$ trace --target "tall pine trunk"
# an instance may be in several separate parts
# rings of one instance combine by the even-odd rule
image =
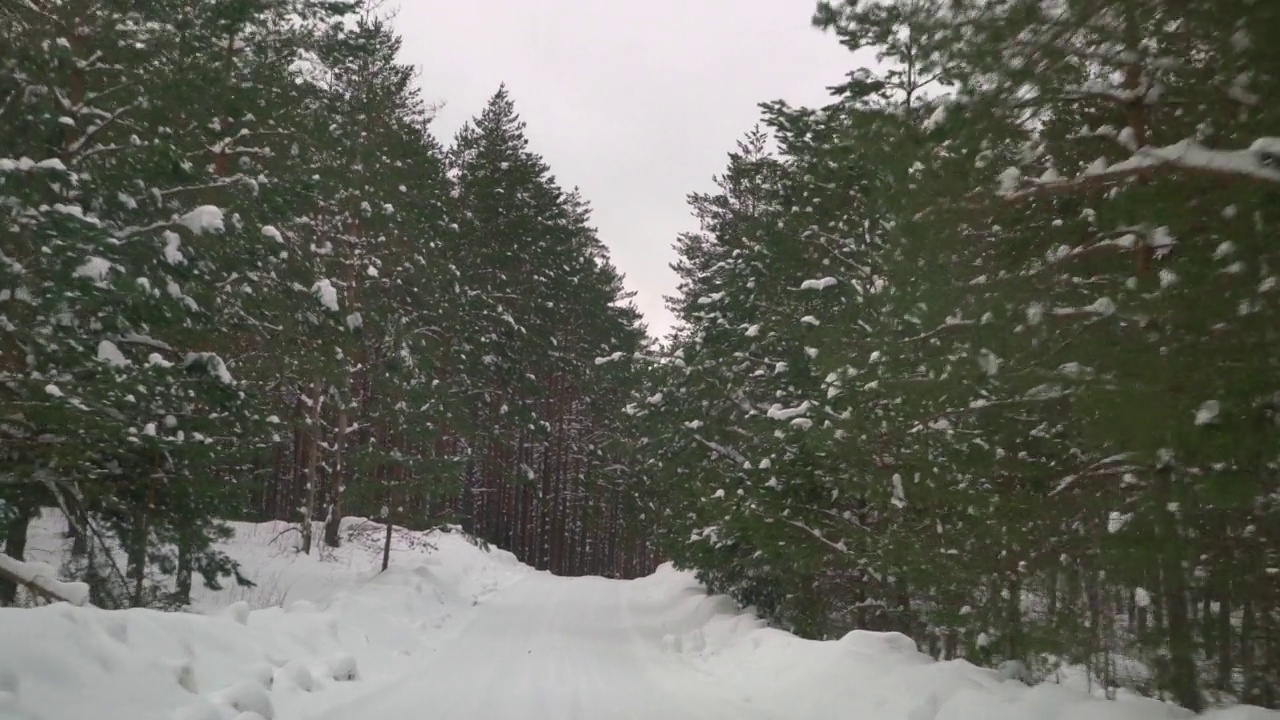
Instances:
[[[1178,519],[1174,509],[1174,475],[1171,468],[1161,468],[1156,473],[1157,499],[1160,504],[1160,563],[1162,579],[1162,601],[1165,611],[1169,666],[1168,689],[1178,704],[1195,712],[1204,710],[1204,700],[1200,691],[1195,662],[1192,626],[1188,604],[1188,590],[1186,580],[1186,571],[1183,566]]]
[[[402,467],[389,468],[385,474],[386,478],[384,513],[385,531],[381,567],[381,571],[386,571],[389,566],[390,553],[392,544],[393,530],[392,514],[393,492],[394,478],[402,471]]]
[[[193,550],[195,542],[191,532],[184,527],[178,531],[176,580],[175,601],[182,606],[190,605],[193,580]]]
[[[149,511],[144,505],[135,511],[132,531],[127,554],[127,577],[134,582],[130,595],[130,606],[140,608],[143,604],[143,596],[146,571],[146,559],[149,529]]]
[[[307,439],[308,450],[307,454],[306,479],[301,527],[302,543],[301,553],[309,554],[312,546],[313,524],[317,490],[320,428],[321,384],[319,376],[313,380],[310,411],[308,415],[309,421],[309,431]]]
[[[348,428],[348,414],[346,404],[341,404],[338,409],[336,438],[334,448],[333,468],[331,474],[324,530],[324,542],[328,547],[335,548],[340,546],[340,529],[342,514],[341,499],[345,481],[345,460],[344,453]]]

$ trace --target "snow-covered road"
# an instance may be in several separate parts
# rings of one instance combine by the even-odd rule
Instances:
[[[379,571],[384,529],[361,519],[348,518],[344,545],[318,556],[301,554],[287,543],[287,523],[235,524],[236,535],[225,547],[258,585],[248,588],[201,589],[193,612],[122,611],[57,604],[32,609],[0,608],[0,720],[604,720],[1191,720],[1186,710],[1122,693],[1118,701],[1100,700],[1101,690],[1077,669],[1066,668],[1032,688],[963,661],[934,662],[903,635],[855,631],[833,641],[811,642],[770,626],[724,597],[711,595],[689,574],[663,565],[651,576],[629,581],[557,577],[523,566],[509,552],[479,549],[457,533],[403,531],[395,536],[390,569]],[[36,560],[55,563],[65,554],[66,534],[60,523],[41,520],[29,549]],[[1280,720],[1278,712],[1239,707],[1211,711],[1197,720]]]
[[[528,575],[479,606],[473,618],[455,638],[421,663],[407,663],[404,676],[319,715],[316,720],[402,720],[437,717],[453,720],[730,720],[769,719],[713,677],[700,672],[683,655],[669,651],[671,607],[647,584],[594,578],[562,578],[539,573]]]

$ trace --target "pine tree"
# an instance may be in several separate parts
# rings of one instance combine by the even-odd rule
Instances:
[[[905,0],[891,3],[822,3],[815,18],[852,50],[875,48],[888,63],[882,72],[854,71],[822,110],[765,105],[766,124],[779,150],[766,173],[734,155],[719,193],[694,202],[704,231],[680,237],[678,327],[631,407],[655,476],[637,485],[637,510],[664,518],[663,547],[674,560],[779,621],[814,636],[844,627],[903,630],[940,657],[969,657],[1033,680],[1062,663],[1083,664],[1107,686],[1129,685],[1197,709],[1223,692],[1274,705],[1275,681],[1257,665],[1275,646],[1256,637],[1270,625],[1267,583],[1255,581],[1273,551],[1275,456],[1272,249],[1261,240],[1274,218],[1273,142],[1267,138],[1270,49],[1253,40],[1276,16],[1252,4],[1123,3],[1100,11],[1094,4]],[[755,478],[762,455],[777,492],[760,493]],[[1119,674],[1121,656],[1147,663],[1146,677]],[[776,426],[783,419],[806,426],[803,434]],[[798,286],[825,289],[807,296],[788,291]]]

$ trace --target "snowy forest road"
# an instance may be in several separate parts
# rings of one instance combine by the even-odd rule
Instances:
[[[405,675],[317,716],[314,720],[417,720],[436,717],[452,720],[716,720],[769,720],[773,717],[755,709],[728,686],[697,670],[683,655],[665,650],[663,638],[679,628],[668,627],[671,606],[649,595],[645,584],[592,577],[566,578],[537,572],[509,586],[476,608],[476,614],[458,636],[426,660],[408,660]]]

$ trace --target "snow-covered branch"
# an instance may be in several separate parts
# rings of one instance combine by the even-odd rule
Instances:
[[[27,588],[34,594],[50,602],[64,601],[79,606],[84,605],[88,602],[89,586],[79,582],[65,582],[58,580],[52,566],[42,563],[24,562],[0,553],[0,577]]]
[[[195,185],[180,186],[163,190],[157,191],[161,197],[169,197],[180,193],[191,192],[200,192],[212,189],[217,189],[231,186],[237,183],[244,182],[251,180],[248,176],[242,173],[220,178],[212,182]]]
[[[1129,178],[1179,172],[1206,175],[1235,180],[1280,184],[1280,137],[1259,138],[1245,150],[1215,150],[1189,140],[1162,147],[1141,147],[1127,160],[1108,166],[1098,166],[1076,177],[1058,180],[1037,181],[1026,187],[1001,192],[1006,199],[1014,200],[1032,196],[1108,185]]]
[[[799,521],[788,519],[787,523],[805,532],[823,544],[832,549],[837,551],[843,555],[849,556],[853,555],[843,542],[834,542],[823,536],[821,532],[810,527]],[[878,582],[882,580],[881,576],[863,563],[859,562],[859,567],[871,577]]]
[[[119,108],[107,116],[104,120],[89,128],[74,142],[66,149],[66,156],[70,158],[78,155],[94,137],[115,122],[126,113],[140,106],[145,101],[140,99]]]
[[[731,448],[727,448],[720,444],[713,441],[708,441],[700,435],[695,433],[693,437],[706,447],[725,458],[735,461],[740,465],[748,464],[749,460],[739,452]]]
[[[1058,481],[1054,489],[1050,491],[1049,496],[1054,496],[1070,488],[1079,480],[1089,478],[1122,476],[1142,468],[1128,462],[1133,456],[1129,453],[1124,453],[1103,459],[1090,465],[1079,472],[1068,475]]]
[[[919,334],[901,339],[900,342],[914,342],[931,338],[938,335],[944,331],[957,328],[976,325],[976,322],[971,320],[957,320],[944,323],[929,331]]]

